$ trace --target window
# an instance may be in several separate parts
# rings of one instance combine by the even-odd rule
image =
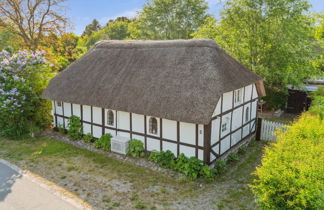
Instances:
[[[149,120],[149,133],[153,134],[157,134],[157,125],[158,127],[157,123],[157,119],[153,117],[152,116]]]
[[[245,121],[246,123],[249,119],[249,113],[250,115],[249,111],[249,107],[246,107],[245,116]]]
[[[62,106],[62,102],[61,101],[57,101],[57,106],[60,107]]]
[[[108,110],[107,115],[107,124],[113,126],[114,124],[114,114],[112,110]]]
[[[237,104],[242,102],[242,91],[240,88],[239,90],[235,90],[234,93],[234,104]]]
[[[222,126],[221,131],[222,129],[222,133],[223,132],[227,130],[227,123],[223,123]]]

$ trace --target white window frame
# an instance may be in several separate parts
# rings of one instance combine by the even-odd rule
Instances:
[[[250,109],[248,105],[245,109],[245,122],[248,122],[250,119]]]
[[[113,110],[107,110],[106,115],[107,118],[106,122],[108,126],[115,126],[115,114]],[[109,118],[109,116],[108,118],[110,111],[113,115],[112,123],[113,122],[112,124],[109,124],[109,120],[108,122]]]

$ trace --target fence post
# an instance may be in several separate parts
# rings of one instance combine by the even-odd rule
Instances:
[[[256,136],[256,140],[259,141],[260,141],[261,137],[260,139],[261,135],[261,131],[262,123],[262,118],[258,118],[257,121],[257,125]]]

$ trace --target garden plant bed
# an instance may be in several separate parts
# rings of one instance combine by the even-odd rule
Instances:
[[[229,165],[229,169],[223,174],[217,177],[215,181],[211,183],[202,180],[190,181],[184,181],[182,176],[175,172],[160,168],[144,159],[135,159],[111,153],[107,153],[90,148],[93,152],[82,148],[83,143],[77,141],[73,142],[74,145],[61,141],[70,141],[63,136],[57,141],[59,134],[55,133],[47,133],[42,137],[17,141],[0,138],[0,157],[9,161],[24,169],[29,170],[61,186],[85,200],[96,209],[107,209],[111,208],[122,209],[216,209],[255,209],[256,205],[252,193],[248,187],[253,177],[251,173],[259,163],[264,143],[252,141],[245,154],[239,156],[240,160]]]

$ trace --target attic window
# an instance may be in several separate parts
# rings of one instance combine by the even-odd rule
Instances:
[[[114,124],[114,114],[112,110],[108,110],[107,115],[107,124],[111,126],[115,125]]]
[[[226,117],[222,123],[221,127],[221,131],[223,132],[227,131],[228,128],[227,128],[229,121],[229,117]]]
[[[240,89],[236,90],[234,92],[234,104],[237,104],[242,102],[242,90]]]
[[[155,134],[156,136],[157,132],[157,127],[158,127],[157,123],[157,119],[153,117],[152,116],[149,120],[149,133],[151,134]]]
[[[61,101],[57,101],[57,105],[58,107],[62,107],[62,102]]]

